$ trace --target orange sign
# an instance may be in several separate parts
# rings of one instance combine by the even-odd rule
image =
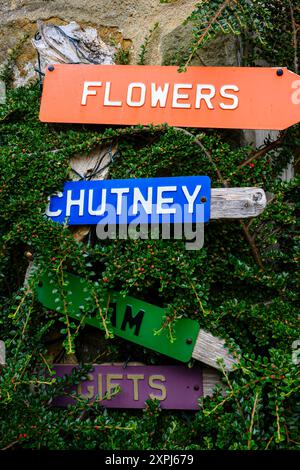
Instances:
[[[284,129],[300,121],[300,77],[285,68],[217,67],[191,67],[185,72],[179,74],[177,67],[169,66],[151,66],[60,64],[48,67],[45,78],[40,113],[40,121],[47,122],[130,125],[167,124],[175,126],[193,127],[250,129]]]

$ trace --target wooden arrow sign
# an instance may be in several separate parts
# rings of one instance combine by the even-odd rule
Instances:
[[[188,318],[179,319],[174,326],[174,334],[177,340],[172,343],[165,334],[155,335],[155,331],[160,330],[166,314],[164,309],[129,296],[123,297],[119,292],[112,292],[109,305],[112,309],[111,323],[115,335],[183,362],[188,362],[192,357],[215,368],[220,368],[216,359],[223,359],[226,369],[230,369],[235,362],[234,358],[230,355],[224,346],[224,341],[200,329],[198,322]],[[66,285],[65,300],[68,307],[67,315],[80,321],[83,314],[80,310],[87,307],[86,293],[90,288],[85,280],[71,274],[64,273],[64,281]],[[39,282],[38,291],[38,299],[45,307],[55,310],[59,308],[57,287],[47,274],[44,274]],[[97,328],[103,329],[103,324],[99,312],[95,312],[87,316],[86,323]],[[106,298],[103,304],[106,308],[108,302]]]
[[[67,221],[69,225],[128,224],[133,221],[140,223],[171,223],[206,222],[210,219],[229,218],[246,218],[258,216],[265,209],[267,202],[264,189],[247,187],[241,188],[210,188],[209,178],[205,175],[197,177],[178,177],[99,181],[81,181],[65,183],[63,192],[51,196],[47,210],[46,215],[56,222],[63,223]],[[154,194],[155,199],[153,200],[153,186],[161,190],[159,198]],[[190,194],[188,191],[187,182],[192,188]],[[162,198],[167,193],[169,197],[166,199]],[[139,191],[142,187],[144,195]]]
[[[158,400],[162,409],[199,410],[199,405],[198,401],[201,396],[211,395],[215,386],[221,384],[219,373],[213,369],[196,366],[192,368],[182,365],[149,365],[130,363],[124,368],[122,364],[94,364],[93,369],[88,375],[88,379],[83,381],[69,390],[65,390],[64,396],[55,397],[53,404],[57,406],[65,406],[69,404],[74,404],[75,400],[70,393],[74,390],[84,399],[95,400],[100,400],[105,408],[145,408],[147,399],[154,399]],[[54,364],[53,368],[56,373],[56,377],[62,377],[70,374],[77,365]],[[122,389],[115,395],[114,390],[118,386]]]
[[[69,225],[122,224],[138,223],[143,224],[205,222],[209,220],[210,206],[210,178],[206,176],[189,176],[187,177],[171,177],[111,180],[99,181],[74,181],[65,183],[63,192],[51,198],[47,215],[57,222],[64,223],[67,217]]]
[[[4,365],[5,365],[5,345],[4,341],[0,340],[0,367]]]
[[[166,123],[173,126],[217,128],[258,129],[282,130],[300,121],[300,77],[285,68],[217,67],[189,67],[185,73],[179,73],[177,67],[169,66],[144,66],[65,64],[58,64],[47,68],[44,84],[40,114],[40,121],[47,122],[133,125],[140,124],[145,125],[152,124],[156,125]]]

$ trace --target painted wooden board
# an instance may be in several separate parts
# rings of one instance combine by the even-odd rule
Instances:
[[[129,363],[125,368],[120,364],[109,364],[93,365],[93,369],[88,376],[88,380],[82,382],[65,393],[69,395],[59,397],[54,400],[54,404],[58,406],[65,406],[76,402],[71,398],[70,393],[73,389],[83,398],[91,400],[99,399],[105,408],[145,408],[147,399],[157,399],[162,409],[195,410],[199,409],[198,401],[200,397],[212,394],[214,387],[220,383],[220,377],[217,371],[197,366],[190,368],[181,365],[177,366],[171,365],[138,365]],[[56,364],[52,367],[56,372],[56,376],[62,377],[71,373],[74,365]],[[114,389],[117,385],[121,388],[120,392],[114,395]]]
[[[0,340],[0,367],[5,365],[6,354],[5,353],[5,345],[4,341]]]
[[[82,180],[102,180],[108,178],[109,165],[111,162],[112,157],[116,152],[116,146],[109,146],[102,147],[102,146],[97,147],[87,154],[83,155],[76,155],[70,158],[69,162],[71,167],[70,176],[71,180],[75,181]],[[90,232],[91,228],[89,225],[82,225],[80,226],[72,227],[71,230],[74,237],[78,242],[82,241]]]
[[[4,81],[0,80],[0,105],[2,105],[6,103],[6,86]]]
[[[70,173],[70,177],[73,181],[84,180],[102,180],[108,178],[109,165],[111,161],[111,156],[115,155],[117,150],[116,146],[109,147],[109,146],[95,148],[87,154],[82,154],[71,157],[69,161],[71,169]]]
[[[68,218],[70,225],[78,225],[104,223],[124,223],[122,215],[116,213],[115,204],[119,197],[115,194],[115,201],[110,205],[105,192],[105,204],[107,204],[109,211],[101,215],[96,214],[95,207],[102,206],[102,198],[99,194],[103,190],[107,190],[108,186],[118,185],[119,181],[124,185],[127,181],[131,181],[130,185],[137,184],[138,186],[138,181],[145,181],[144,186],[150,189],[152,179],[131,180],[116,180],[102,182],[98,181],[89,181],[71,182],[65,183],[64,192],[51,197],[46,213],[52,220],[62,223]],[[246,218],[255,217],[262,213],[267,204],[267,199],[264,190],[260,188],[250,187],[243,188],[213,188],[199,191],[192,205],[193,211],[197,207],[198,220],[200,215],[206,222],[210,216],[211,219],[230,218]],[[122,195],[123,200],[122,211],[128,210],[130,206],[125,194]],[[173,180],[179,183],[180,178],[163,178],[165,180]],[[141,219],[140,212],[135,217],[139,219],[139,223],[144,223]],[[132,215],[127,217],[127,223],[134,219]],[[174,204],[174,193],[168,193],[169,198],[171,194]],[[203,206],[203,215],[201,215],[199,208]],[[172,204],[163,204],[168,207],[172,208]],[[93,195],[90,196],[89,190],[93,191]],[[67,193],[70,192],[70,194],[67,202]],[[138,208],[143,209],[140,203]],[[204,178],[202,177],[189,177],[192,178]],[[205,196],[205,200],[200,200]],[[191,214],[194,218],[196,214]],[[169,220],[173,220],[167,215]],[[190,194],[194,195],[193,190]],[[160,180],[160,177],[154,180]],[[144,214],[145,218],[148,214]],[[187,200],[186,204],[188,208]]]
[[[93,65],[77,64],[58,64],[47,68],[43,89],[40,113],[40,121],[47,122],[132,125],[162,124],[166,123],[173,126],[219,128],[254,129],[270,129],[281,130],[299,122],[300,118],[299,98],[300,84],[300,77],[285,68],[249,67],[189,67],[185,73],[179,73],[176,66]]]
[[[244,187],[240,188],[211,188],[211,219],[230,218],[246,218],[255,217],[262,213],[267,204],[267,199],[264,190],[260,188],[250,187]]]
[[[210,179],[207,175],[206,176],[170,177],[129,179],[98,181],[75,181],[65,183],[63,192],[51,197],[50,204],[46,213],[53,221],[64,223],[68,220],[69,225],[127,225],[133,223],[143,224],[186,223],[205,222],[209,220],[210,206]]]
[[[134,298],[130,296],[123,297],[120,293],[112,292],[109,305],[112,309],[111,322],[114,333],[125,339],[183,362],[188,362],[192,357],[216,368],[220,368],[216,359],[220,358],[224,360],[226,369],[230,369],[236,361],[228,352],[220,339],[203,333],[197,321],[187,318],[182,318],[177,321],[174,327],[175,342],[171,343],[166,334],[156,335],[156,331],[160,330],[165,316],[165,309]],[[91,290],[85,280],[68,273],[64,273],[65,293],[65,300],[68,306],[68,316],[80,320],[87,302],[85,298],[85,291]],[[53,310],[59,310],[59,294],[55,283],[46,273],[41,277],[37,291],[39,301],[46,307]],[[97,328],[103,329],[103,324],[99,311],[95,311],[86,317],[86,323]],[[102,308],[108,305],[107,297],[101,306]],[[206,350],[210,351],[212,358],[207,357]]]
[[[224,362],[224,366],[225,370],[230,370],[236,361],[232,356],[228,354],[224,354],[225,346],[224,341],[201,329],[199,332],[192,355],[193,358],[213,367],[217,367],[217,362],[219,358],[222,358]]]
[[[154,335],[155,331],[160,329],[163,321],[163,317],[165,313],[164,309],[129,296],[124,297],[118,292],[111,293],[109,306],[112,308],[111,323],[114,334],[127,340],[169,356],[184,362],[188,362],[191,358],[193,347],[199,331],[199,324],[193,320],[186,318],[179,320],[175,327],[176,342],[171,343],[165,334],[158,335]],[[82,307],[86,307],[85,291],[91,290],[86,281],[76,276],[64,272],[64,282],[67,283],[65,296],[68,306],[68,315],[73,318],[80,320],[82,316]],[[45,274],[41,277],[38,289],[38,297],[40,301],[44,306],[53,310],[58,310],[59,306],[57,300],[59,296],[55,283],[51,283],[47,274]],[[97,328],[103,329],[103,323],[101,319],[100,312],[95,309],[86,319],[86,323]],[[107,297],[101,304],[102,309],[108,305]]]
[[[210,396],[212,395],[214,390],[217,385],[221,387],[223,394],[225,393],[225,387],[223,383],[221,381],[221,377],[219,372],[213,368],[209,367],[203,367],[202,369],[203,381],[203,396]]]

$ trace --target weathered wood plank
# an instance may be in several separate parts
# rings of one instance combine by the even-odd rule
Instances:
[[[0,81],[0,105],[5,104],[6,102],[6,88],[5,81],[4,83],[1,79]]]
[[[211,219],[230,218],[246,218],[258,216],[264,209],[267,203],[267,199],[264,190],[259,188],[250,187],[246,188],[211,188]]]
[[[81,179],[103,180],[108,178],[109,164],[111,159],[110,150],[115,154],[116,148],[115,146],[112,150],[110,147],[100,147],[95,149],[87,155],[76,155],[70,159],[70,165],[71,169],[70,176],[72,180],[77,181]],[[81,226],[70,227],[73,237],[80,243],[89,233],[92,228],[88,225],[84,225]]]
[[[0,367],[5,365],[5,345],[4,341],[0,340]]]
[[[203,396],[211,396],[216,385],[221,385],[223,388],[219,372],[212,368],[205,368],[207,367],[203,368]]]
[[[76,155],[70,159],[70,163],[71,169],[70,176],[72,180],[77,181],[80,179],[102,180],[108,178],[108,166],[110,162],[111,158],[110,150],[113,155],[116,151],[116,147],[111,148],[107,146],[105,147],[99,147],[95,149],[88,154],[80,155]]]
[[[217,362],[218,359],[223,359],[225,366],[225,370],[230,370],[237,361],[228,351],[224,345],[224,340],[214,336],[210,333],[200,329],[195,345],[192,355],[193,358],[204,363],[205,364],[220,370],[220,366]]]
[[[223,357],[226,369],[230,369],[235,360],[230,355],[224,345],[224,341],[203,330],[200,330],[198,322],[194,320],[186,318],[179,319],[175,326],[176,342],[170,343],[167,336],[156,337],[153,332],[161,327],[165,317],[165,309],[128,296],[124,298],[120,293],[116,292],[110,294],[116,306],[112,329],[116,335],[135,343],[184,362],[188,362],[192,357],[209,366],[220,368],[217,359]],[[66,272],[63,279],[68,280],[68,293],[66,299],[68,303],[68,315],[75,319],[80,320],[79,305],[90,308],[86,303],[84,291],[86,281]],[[54,292],[47,273],[40,277],[40,282],[37,288],[38,300],[46,307],[53,310],[57,310],[56,294]],[[97,328],[103,329],[103,325],[93,317],[87,316],[85,322]],[[103,299],[103,304],[106,305],[108,299]]]

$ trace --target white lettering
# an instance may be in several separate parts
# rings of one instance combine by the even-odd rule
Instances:
[[[226,104],[221,102],[219,106],[223,109],[235,109],[238,107],[239,101],[237,96],[233,94],[227,93],[227,90],[235,91],[239,91],[239,88],[235,85],[223,85],[220,90],[220,96],[224,98],[230,99],[234,102],[231,104]]]
[[[165,204],[172,204],[174,201],[173,197],[169,198],[164,198],[163,196],[163,192],[168,192],[172,191],[173,192],[177,191],[177,186],[165,186],[163,187],[158,187],[157,190],[157,214],[168,214],[175,213],[177,209],[167,208],[163,208],[162,205]]]
[[[101,207],[99,210],[100,204],[96,210],[93,209],[93,202],[94,190],[90,189],[89,191],[88,198],[88,213],[91,215],[99,216],[104,214],[105,213],[106,199],[107,190],[106,189],[102,189],[101,202]]]
[[[46,215],[50,217],[57,217],[61,215],[62,211],[63,210],[59,209],[55,211],[51,211],[50,208],[50,201],[51,197],[48,197],[48,199],[49,203],[45,212]],[[59,197],[63,197],[63,193],[62,192],[59,192],[53,196]]]
[[[172,107],[175,108],[191,108],[191,104],[189,103],[178,103],[178,99],[188,99],[190,95],[186,94],[180,94],[179,91],[181,88],[190,89],[192,88],[192,84],[174,84],[173,96],[172,103]]]
[[[127,105],[133,107],[139,107],[143,106],[145,102],[146,90],[146,85],[143,83],[130,83],[128,87],[127,96]],[[134,88],[139,88],[140,90],[140,99],[137,101],[133,101],[132,97]]]
[[[216,92],[216,88],[212,85],[206,84],[199,84],[197,85],[196,94],[195,108],[200,110],[201,106],[201,102],[203,99],[206,103],[208,109],[214,109],[211,99],[215,96]],[[209,90],[209,93],[202,93],[203,90]]]
[[[168,95],[169,89],[169,83],[165,83],[163,90],[161,86],[157,86],[157,89],[155,83],[151,83],[151,107],[156,107],[158,102],[160,107],[165,107]]]
[[[122,102],[120,101],[111,101],[110,98],[110,92],[111,82],[106,82],[105,88],[104,99],[104,106],[122,106]]]
[[[112,188],[111,191],[112,194],[117,194],[117,210],[116,214],[119,215],[121,215],[122,209],[122,198],[124,194],[129,193],[129,188]]]
[[[83,189],[81,189],[79,199],[72,199],[72,190],[67,190],[67,194],[66,211],[66,215],[67,217],[70,216],[70,210],[72,206],[78,206],[79,208],[79,216],[83,216],[84,208],[84,204],[85,190]]]
[[[132,215],[136,215],[138,211],[138,204],[141,203],[144,209],[147,214],[151,214],[152,210],[152,204],[153,188],[149,187],[147,191],[147,201],[144,197],[141,192],[139,188],[134,188],[133,203],[133,211]]]
[[[96,95],[98,91],[94,90],[89,90],[90,85],[91,86],[98,87],[102,86],[102,82],[93,82],[85,81],[84,83],[84,87],[82,96],[81,105],[84,105],[84,107],[87,103],[87,97],[92,95]]]
[[[188,191],[187,186],[182,186],[182,190],[188,202],[188,213],[193,213],[193,205],[195,201],[195,200],[199,193],[201,189],[201,185],[197,185],[192,195],[190,195]]]

